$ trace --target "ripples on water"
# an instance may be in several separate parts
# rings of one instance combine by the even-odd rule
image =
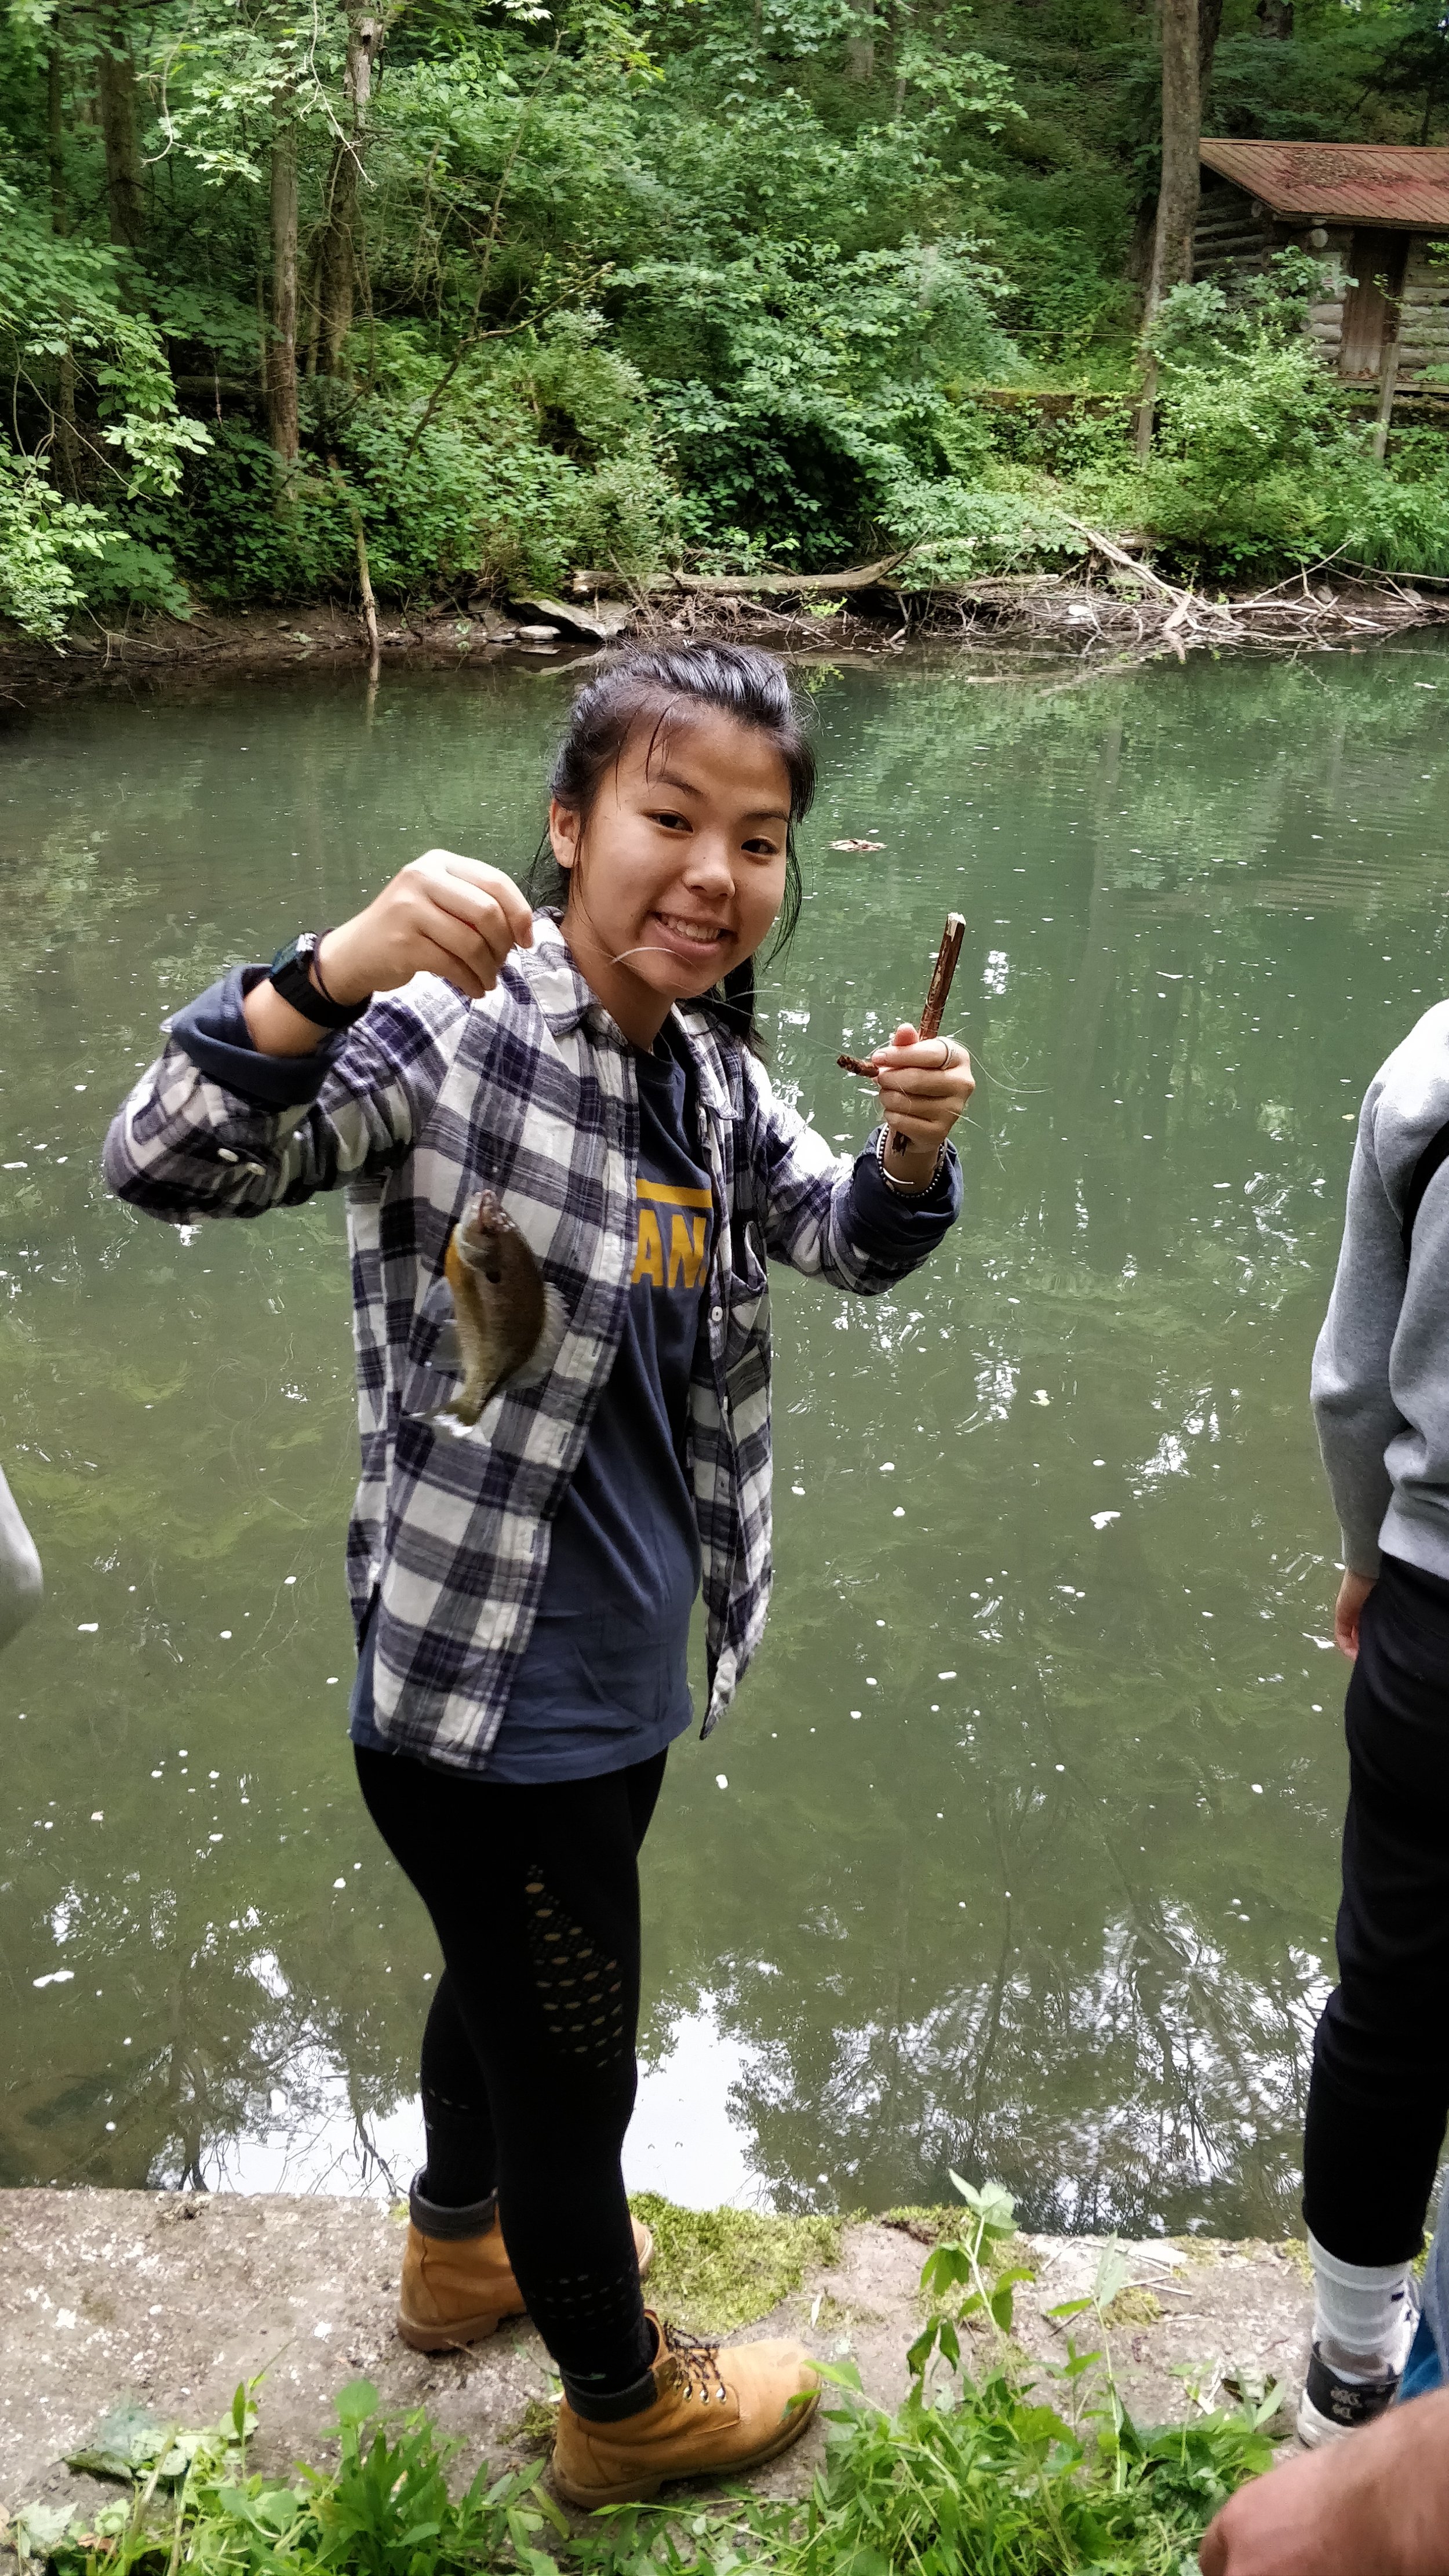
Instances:
[[[965,1219],[945,1254],[893,1299],[866,1305],[781,1278],[777,1290],[777,1592],[769,1641],[726,1730],[676,1753],[646,1863],[647,2076],[631,2146],[632,2178],[692,2198],[871,2208],[943,2196],[947,2168],[1004,2179],[1034,2224],[1276,2231],[1291,2221],[1308,2038],[1332,1959],[1343,1671],[1327,1647],[1335,1547],[1306,1406],[1307,1364],[1335,1258],[1354,1110],[1376,1063],[1442,988],[1445,652],[1408,641],[1382,653],[1151,669],[1083,688],[1050,673],[983,690],[957,659],[812,669],[825,764],[798,942],[768,980],[776,1076],[841,1143],[863,1134],[861,1089],[833,1068],[917,1004],[946,909],[969,921],[954,1017],[978,1055]],[[342,1211],[326,1203],[253,1227],[163,1229],[108,1202],[94,1168],[103,1123],[172,1008],[231,960],[346,913],[402,859],[435,841],[510,865],[530,852],[565,681],[560,670],[388,678],[370,731],[350,678],[247,685],[218,697],[75,704],[9,737],[0,837],[7,915],[0,1293],[5,1297],[6,1463],[46,1557],[48,1608],[0,1665],[0,1931],[9,1978],[0,2179],[385,2189],[416,2157],[415,2047],[435,1960],[415,1904],[372,1838],[349,1776],[341,1542],[354,1465]],[[879,837],[879,856],[832,854],[834,837]]]

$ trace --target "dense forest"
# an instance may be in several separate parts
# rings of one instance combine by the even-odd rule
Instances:
[[[1380,467],[1360,412],[1314,360],[1299,327],[1314,273],[1296,254],[1234,304],[1214,286],[1177,286],[1150,327],[1159,403],[1152,454],[1136,457],[1131,435],[1160,157],[1160,22],[1150,0],[511,0],[8,0],[0,31],[0,318],[10,395],[0,437],[0,615],[54,636],[76,615],[355,591],[362,552],[384,597],[465,599],[542,589],[587,566],[625,588],[658,566],[826,568],[906,549],[922,582],[1069,559],[1085,524],[1138,534],[1196,577],[1220,581],[1320,558],[1449,572],[1449,438],[1422,422],[1399,431]],[[1449,21],[1427,0],[1197,0],[1206,132],[1423,142],[1449,127]],[[1077,397],[1051,406],[1009,398],[1013,389]]]

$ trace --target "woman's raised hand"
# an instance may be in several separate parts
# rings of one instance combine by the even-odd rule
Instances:
[[[875,1049],[869,1059],[878,1083],[881,1114],[893,1136],[899,1132],[934,1159],[976,1088],[967,1050],[944,1035],[922,1040],[911,1023],[897,1028],[889,1045]]]
[[[402,869],[364,910],[326,935],[316,963],[328,996],[345,1005],[363,1000],[372,992],[396,989],[421,971],[439,975],[474,1000],[492,990],[511,948],[532,945],[532,915],[525,898],[511,878],[493,867],[442,849],[432,849]]]

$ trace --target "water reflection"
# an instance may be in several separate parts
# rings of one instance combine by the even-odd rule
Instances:
[[[860,1089],[833,1068],[917,1001],[946,909],[969,920],[957,999],[979,1065],[966,1218],[946,1256],[893,1299],[863,1306],[784,1278],[777,1288],[777,1611],[760,1663],[726,1731],[675,1756],[647,1867],[648,2077],[630,2149],[630,2178],[694,2198],[873,2208],[941,2194],[947,2167],[1001,2175],[1037,2224],[1274,2230],[1291,2211],[1307,2042],[1328,1965],[1342,1781],[1339,1673],[1326,1643],[1334,1545],[1306,1408],[1306,1364],[1335,1254],[1353,1109],[1386,1047],[1441,990],[1444,651],[1403,642],[1390,653],[1151,670],[1084,690],[1049,672],[984,690],[957,661],[813,669],[825,759],[801,937],[771,980],[776,1075],[833,1137],[860,1133]],[[0,2115],[2,2178],[390,2189],[415,2155],[415,2044],[436,1959],[414,1903],[370,1836],[350,1779],[342,1708],[351,1658],[339,1558],[353,1469],[346,1281],[337,1208],[173,1235],[108,1203],[93,1168],[101,1123],[166,1010],[233,956],[344,913],[394,860],[433,841],[515,863],[532,847],[557,672],[388,679],[369,732],[349,681],[70,709],[11,739],[3,831],[6,1169],[0,1176],[8,1469],[48,1566],[48,1608],[0,1665],[6,1791],[0,1930],[12,1998]]]

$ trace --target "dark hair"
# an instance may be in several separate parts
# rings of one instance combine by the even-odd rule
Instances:
[[[724,643],[626,649],[580,689],[573,703],[568,729],[555,760],[550,783],[552,797],[587,820],[606,772],[617,764],[636,725],[653,717],[650,760],[662,734],[697,710],[714,709],[768,738],[784,762],[790,790],[784,894],[770,956],[777,956],[791,940],[803,898],[794,826],[807,813],[815,791],[817,762],[782,662],[756,647]],[[756,1038],[754,958],[737,965],[703,1000],[726,1030],[750,1043]],[[569,883],[544,837],[524,884],[533,904],[566,907]]]

